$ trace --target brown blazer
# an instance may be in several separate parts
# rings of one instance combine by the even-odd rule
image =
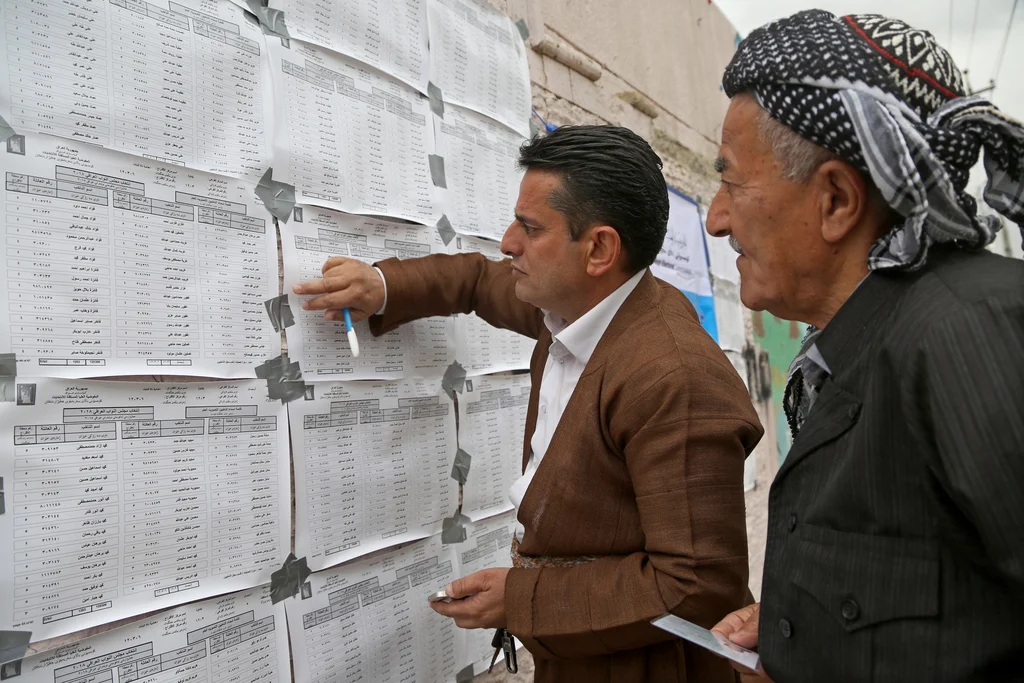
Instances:
[[[748,572],[742,479],[743,463],[763,432],[743,384],[723,352],[702,329],[694,309],[681,292],[647,273],[623,304],[597,346],[570,399],[517,515],[527,531],[519,552],[525,555],[599,556],[594,562],[569,568],[511,569],[506,582],[507,628],[535,655],[537,682],[637,683],[655,681],[713,683],[735,680],[727,662],[651,626],[649,620],[668,611],[707,627],[746,603]],[[537,418],[538,393],[551,339],[540,310],[517,299],[508,262],[496,263],[475,254],[379,262],[387,283],[388,299],[385,315],[370,319],[374,335],[421,317],[473,312],[496,327],[510,329],[538,340],[531,362],[532,385],[522,459],[525,467]]]

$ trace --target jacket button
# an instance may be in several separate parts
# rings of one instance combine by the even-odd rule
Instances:
[[[854,599],[846,599],[841,606],[841,613],[844,619],[848,621],[854,621],[858,619],[860,615],[860,610],[859,605]]]
[[[796,529],[797,525],[797,518],[795,514],[789,516],[787,525],[788,531],[792,532]]]
[[[779,622],[780,631],[784,638],[790,638],[792,634],[792,628],[791,624],[787,619],[783,618]]]
[[[850,419],[855,419],[859,412],[859,406],[855,405],[851,405],[848,409],[847,414]]]

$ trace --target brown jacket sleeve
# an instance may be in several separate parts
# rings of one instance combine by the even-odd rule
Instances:
[[[441,254],[406,260],[391,258],[376,264],[384,275],[387,289],[387,304],[383,315],[370,317],[370,331],[376,336],[386,333],[405,323],[424,317],[474,313],[490,324],[536,339],[542,328],[543,313],[537,308],[518,299],[515,293],[515,283],[508,261],[494,262],[477,253],[452,255]]]
[[[625,464],[633,487],[644,540],[644,551],[621,556],[607,556],[574,568],[511,569],[506,580],[507,627],[537,656],[554,658],[589,657],[645,646],[675,638],[647,623],[668,611],[708,628],[730,611],[746,604],[748,571],[742,475],[744,460],[763,433],[739,377],[728,377],[728,370],[705,358],[688,362],[659,378],[634,375],[610,421],[610,438],[624,445]]]

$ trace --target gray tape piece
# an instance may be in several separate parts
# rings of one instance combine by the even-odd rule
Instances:
[[[295,321],[289,303],[287,293],[280,296],[266,301],[265,304],[274,329],[279,332],[283,329],[294,325]]]
[[[0,139],[5,141],[10,137],[17,134],[16,132],[2,116],[0,116]]]
[[[0,377],[17,377],[17,358],[15,353],[0,353]]]
[[[259,181],[256,188],[256,193],[267,209],[275,218],[286,223],[290,217],[292,210],[295,205],[295,189],[292,185],[272,180],[272,168],[268,168]]]
[[[258,0],[246,0],[246,4],[249,9],[257,18],[262,29],[265,34],[283,38],[290,38],[286,25],[283,11],[263,6]]]
[[[467,538],[467,532],[465,526],[471,521],[468,517],[457,512],[452,517],[444,519],[442,525],[442,532],[441,536],[442,544],[456,544],[464,542]]]
[[[433,113],[443,119],[444,117],[444,106],[443,97],[441,89],[432,82],[428,82],[427,94],[428,94],[430,108]]]
[[[265,379],[267,383],[269,398],[287,403],[305,396],[306,386],[303,380],[299,363],[289,361],[287,354],[282,355],[255,367],[256,378]]]
[[[442,215],[437,224],[437,230],[444,244],[447,246],[456,235],[456,233],[451,225],[450,221],[446,215]]]
[[[536,122],[531,119],[529,123],[530,137],[535,139],[541,133],[541,129],[539,127]]]
[[[4,515],[6,511],[5,506],[5,502],[4,481],[2,476],[0,476],[0,515]]]
[[[306,558],[297,559],[293,553],[289,553],[281,568],[271,574],[271,595],[273,604],[294,596],[299,593],[302,585],[311,573],[308,567]]]
[[[472,457],[464,449],[458,448],[451,473],[451,477],[456,480],[459,484],[465,484],[467,480],[470,469]]]
[[[471,683],[474,677],[474,668],[472,663],[456,673],[456,683]]]
[[[432,181],[435,186],[446,189],[446,180],[445,173],[444,158],[438,155],[430,154],[428,158]]]
[[[466,371],[458,361],[454,361],[446,370],[442,379],[442,389],[448,394],[450,398],[454,399],[455,392],[462,393],[464,389],[466,378]]]
[[[529,37],[530,33],[526,20],[520,17],[515,23],[515,25],[522,39],[522,40],[526,41]]]
[[[31,631],[12,631],[2,630],[0,633],[0,664],[5,664],[14,661],[19,660],[23,658],[31,641]]]

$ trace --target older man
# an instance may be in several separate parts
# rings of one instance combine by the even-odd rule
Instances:
[[[741,44],[723,79],[732,101],[723,128],[719,165],[723,183],[709,211],[708,232],[729,237],[737,252],[744,304],[813,326],[792,369],[784,406],[796,440],[771,489],[762,603],[731,614],[715,628],[735,642],[759,649],[764,671],[749,680],[930,682],[1021,680],[1024,631],[1024,264],[983,251],[1001,225],[996,216],[978,216],[974,199],[964,193],[970,169],[984,148],[988,204],[1017,223],[1024,224],[1024,129],[981,97],[965,97],[957,66],[929,34],[878,15],[847,17],[810,10],[756,30]]]
[[[513,547],[514,569],[486,569],[454,582],[447,590],[454,602],[431,605],[466,628],[506,627],[536,656],[536,682],[638,683],[649,681],[716,683],[734,680],[728,663],[657,630],[647,622],[668,611],[709,626],[745,601],[747,569],[742,483],[743,460],[763,433],[742,383],[723,353],[702,330],[695,311],[680,291],[654,278],[648,268],[661,248],[668,216],[668,196],[659,158],[641,138],[626,129],[603,126],[563,127],[522,147],[520,162],[526,168],[514,216],[500,247],[512,259],[492,263],[479,254],[385,261],[374,267],[339,257],[324,264],[324,279],[301,285],[296,293],[318,295],[304,304],[338,320],[338,307],[350,307],[379,333],[420,317],[475,312],[488,322],[536,338],[523,456],[524,474],[509,491],[520,521]]]

